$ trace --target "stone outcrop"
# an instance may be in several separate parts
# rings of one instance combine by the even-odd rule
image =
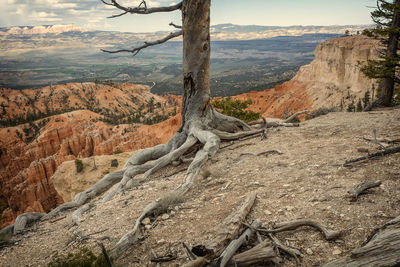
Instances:
[[[308,65],[302,66],[294,77],[289,81],[275,87],[275,88],[259,92],[252,92],[236,96],[240,99],[252,98],[253,102],[249,109],[259,112],[265,117],[284,117],[297,111],[306,109],[315,110],[324,107],[329,108],[334,107],[339,108],[342,106],[344,110],[352,102],[357,103],[358,99],[362,98],[367,90],[372,97],[372,86],[377,82],[367,78],[360,71],[359,62],[378,57],[376,49],[378,45],[377,41],[364,36],[349,36],[340,38],[330,39],[318,45],[315,51],[315,59]]]

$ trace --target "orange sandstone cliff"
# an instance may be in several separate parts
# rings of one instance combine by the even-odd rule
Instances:
[[[254,111],[259,112],[265,117],[284,117],[301,110],[316,110],[323,107],[328,108],[334,107],[339,108],[342,106],[344,110],[352,102],[357,103],[358,99],[362,98],[366,91],[370,91],[371,97],[374,80],[369,79],[360,72],[359,62],[378,57],[376,49],[378,45],[377,41],[364,36],[350,36],[346,37],[330,39],[318,45],[315,51],[315,59],[308,65],[302,66],[294,77],[289,81],[275,87],[275,88],[259,92],[252,92],[236,96],[239,99],[252,99],[253,103],[249,108]]]

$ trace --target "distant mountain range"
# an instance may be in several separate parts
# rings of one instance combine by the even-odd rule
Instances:
[[[4,27],[0,28],[0,35],[8,35],[12,34],[16,35],[23,34],[21,35],[30,34],[39,34],[56,33],[70,32],[74,31],[83,32],[83,28],[70,24],[68,25],[52,25],[30,26],[24,26]]]
[[[269,38],[279,36],[298,36],[306,34],[344,34],[347,30],[351,34],[355,34],[367,28],[371,28],[373,25],[343,25],[321,26],[303,26],[299,25],[289,26],[273,26],[251,25],[219,24],[210,27],[213,40],[244,40]],[[53,25],[31,26],[0,27],[0,35],[15,35],[50,34],[57,34],[67,32],[93,32],[72,24],[67,25]],[[163,34],[166,32],[158,32],[158,34]]]

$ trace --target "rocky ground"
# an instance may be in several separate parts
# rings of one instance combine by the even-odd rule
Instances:
[[[230,146],[226,143],[221,144],[221,150],[206,165],[198,184],[182,203],[156,218],[150,218],[150,223],[145,229],[139,243],[131,248],[118,262],[122,266],[154,266],[150,261],[152,248],[158,255],[177,254],[177,260],[162,264],[162,266],[178,266],[187,261],[182,242],[190,246],[204,244],[215,235],[216,228],[241,202],[248,192],[257,192],[256,202],[246,221],[261,220],[265,226],[272,222],[280,222],[298,219],[315,219],[332,229],[342,231],[341,237],[335,241],[326,242],[321,233],[306,227],[276,235],[284,242],[302,252],[301,266],[319,266],[334,259],[345,256],[353,249],[362,245],[374,228],[400,215],[400,154],[395,154],[345,167],[341,166],[345,160],[359,157],[380,150],[376,144],[364,140],[363,137],[371,137],[372,129],[376,129],[377,138],[400,139],[400,108],[362,113],[333,113],[306,121],[297,128],[270,128],[266,139],[262,140],[258,137],[236,142]],[[0,266],[46,266],[56,255],[76,251],[82,247],[87,247],[97,253],[101,252],[94,240],[109,235],[112,241],[103,241],[108,249],[125,233],[130,230],[144,207],[154,199],[164,195],[180,183],[184,175],[185,166],[165,168],[154,175],[150,181],[105,203],[101,203],[101,198],[93,201],[94,207],[82,216],[80,227],[71,225],[71,212],[65,212],[65,218],[54,222],[48,221],[35,224],[24,234],[12,237],[14,245],[0,250]],[[348,196],[347,191],[362,181],[381,180],[382,185],[362,195],[354,202]],[[240,155],[247,152],[257,153],[276,148],[284,153],[265,156]],[[293,258],[285,255],[283,266],[297,266]],[[74,168],[65,168],[64,174],[72,179],[77,177]],[[92,238],[84,241],[76,237],[77,231]],[[98,168],[109,168],[109,163],[102,158],[102,165],[98,164]]]

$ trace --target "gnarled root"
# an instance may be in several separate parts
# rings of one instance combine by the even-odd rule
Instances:
[[[201,150],[197,152],[195,157],[188,169],[182,184],[170,193],[171,194],[182,197],[191,189],[195,182],[201,168],[208,159],[208,158],[213,156],[218,150],[220,141],[219,137],[209,131],[202,130],[198,127],[195,126],[191,128],[189,136],[184,144],[179,148],[174,151],[165,158],[161,158],[157,163],[161,165],[166,164],[166,162],[170,163],[181,155],[197,142],[197,140],[204,144],[204,146]],[[152,213],[162,205],[164,199],[157,199],[145,207],[142,213],[136,221],[135,225],[131,231],[124,235],[112,249],[111,248],[110,254],[113,258],[117,258],[130,246],[137,241],[137,234],[141,223],[144,218]]]
[[[28,224],[29,224],[38,220],[44,216],[45,215],[43,213],[33,212],[30,213],[24,213],[20,215],[17,217],[13,226],[13,234],[17,234],[22,232]]]

